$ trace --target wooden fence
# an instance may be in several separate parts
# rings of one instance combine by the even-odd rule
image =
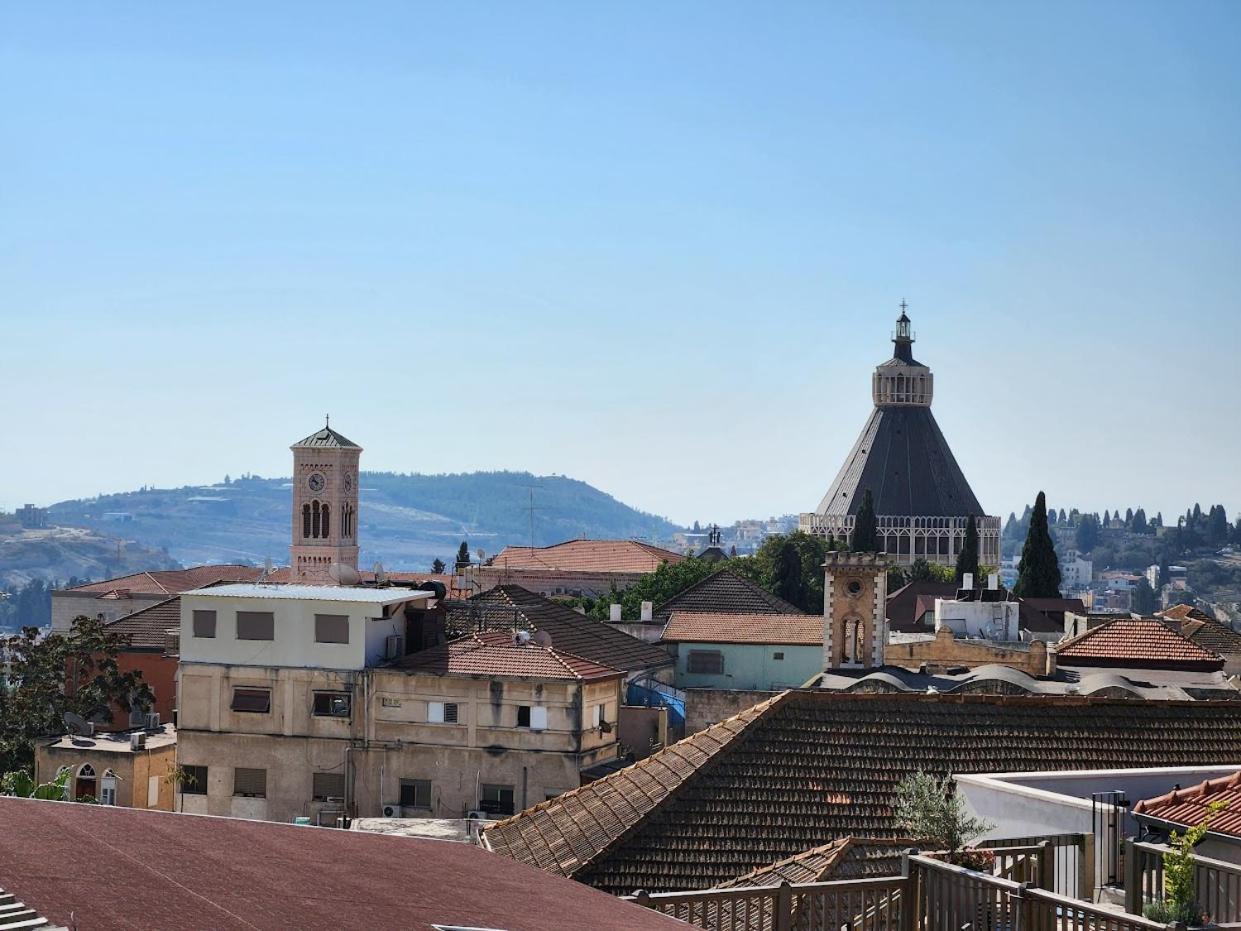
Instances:
[[[1198,905],[1215,924],[1229,924],[1241,922],[1241,866],[1226,862],[1195,855],[1195,880]],[[1126,844],[1125,904],[1127,912],[1140,913],[1146,904],[1163,897],[1163,854],[1168,850],[1168,846],[1128,840]]]

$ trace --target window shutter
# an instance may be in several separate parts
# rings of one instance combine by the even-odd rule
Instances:
[[[194,610],[192,617],[192,633],[195,638],[214,638],[216,634],[216,610]]]
[[[349,640],[349,619],[347,615],[331,615],[315,614],[315,640],[319,643],[336,643],[347,644]]]
[[[330,798],[345,798],[345,773],[331,773],[315,772],[312,776],[313,787],[312,792],[314,800],[324,801]]]
[[[431,723],[444,723],[445,707],[444,703],[438,702],[428,702],[428,721]]]
[[[545,730],[548,726],[548,709],[544,706],[533,706],[531,710],[530,724],[531,730]]]
[[[443,718],[445,723],[458,723],[458,705],[455,703],[448,703],[443,706],[444,712]]]
[[[236,616],[237,640],[255,640],[270,641],[274,640],[274,614],[270,612],[247,612],[239,611]]]
[[[241,796],[266,798],[266,769],[240,768],[234,770],[234,795]]]

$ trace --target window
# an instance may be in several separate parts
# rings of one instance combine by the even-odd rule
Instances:
[[[606,705],[601,704],[592,707],[592,727],[610,730]]]
[[[216,610],[194,610],[192,617],[192,633],[195,638],[216,638]]]
[[[310,538],[311,534],[311,507],[308,503],[303,505],[303,538]]]
[[[320,502],[316,500],[312,502],[312,537],[316,539],[320,538],[321,512]]]
[[[431,781],[420,779],[400,779],[400,795],[399,804],[403,807],[431,809]]]
[[[335,615],[315,614],[315,641],[319,643],[338,643],[347,644],[349,640],[349,618],[345,615]]]
[[[152,808],[158,807],[159,803],[160,786],[161,778],[157,775],[152,775],[148,777],[147,802],[147,807]]]
[[[492,815],[514,815],[514,790],[512,785],[483,784],[480,788],[480,810]]]
[[[99,802],[103,805],[116,805],[117,778],[112,770],[107,770],[101,780]]]
[[[270,612],[254,612],[238,611],[236,617],[236,636],[238,640],[251,640],[270,641],[274,640],[274,614]]]
[[[348,718],[351,714],[351,695],[346,692],[314,692],[313,712],[314,716],[326,716]]]
[[[548,712],[546,706],[533,706],[531,709],[531,715],[530,726],[532,730],[546,730],[548,726]]]
[[[180,790],[183,794],[192,795],[206,795],[208,782],[208,766],[184,765],[181,768]]]
[[[778,661],[784,660],[785,656],[784,652],[778,651],[773,652],[773,660]]]
[[[266,769],[244,768],[237,767],[234,771],[234,796],[261,798],[266,798]]]
[[[458,722],[458,705],[454,703],[428,702],[428,721],[431,723],[449,723],[454,724]]]
[[[718,651],[696,650],[690,650],[687,659],[687,669],[688,673],[711,674],[718,675],[724,673],[724,658],[722,652]]]
[[[312,791],[313,801],[326,801],[330,799],[344,799],[345,793],[345,776],[343,772],[338,773],[316,772],[312,774]]]
[[[325,503],[322,509],[322,520],[321,535],[325,538],[329,537],[330,531],[330,506]]]
[[[517,707],[517,727],[522,728],[529,728],[531,725],[531,707],[522,705]]]
[[[230,709],[235,712],[258,713],[269,713],[271,704],[271,690],[259,688],[244,688],[238,687],[233,689],[233,695]]]

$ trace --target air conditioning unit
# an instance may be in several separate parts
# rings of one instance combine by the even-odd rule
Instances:
[[[160,715],[157,713],[148,713],[145,717],[145,727],[149,730],[160,729]]]
[[[403,654],[403,637],[399,635],[390,635],[386,637],[385,652],[385,659],[395,659],[400,658]]]
[[[130,735],[130,745],[131,751],[137,751],[145,747],[146,743],[146,733],[134,733]]]
[[[399,805],[391,804],[382,805],[382,816],[386,818],[397,818],[401,816],[401,810]]]

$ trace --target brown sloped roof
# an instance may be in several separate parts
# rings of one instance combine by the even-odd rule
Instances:
[[[652,573],[663,563],[675,564],[685,558],[680,554],[636,540],[594,540],[576,539],[545,547],[507,546],[491,561],[494,568],[508,569],[591,572],[600,573]]]
[[[405,657],[392,665],[407,671],[439,675],[529,678],[557,680],[592,681],[624,676],[624,672],[553,648],[545,648],[532,641],[521,645],[515,644],[512,634],[506,631],[483,631]]]
[[[1072,666],[1091,665],[1193,669],[1219,669],[1225,664],[1221,656],[1193,642],[1157,619],[1145,618],[1123,618],[1099,625],[1057,645],[1056,650],[1058,662]]]
[[[954,598],[958,589],[955,584],[926,581],[910,582],[888,595],[886,606],[886,613],[891,631],[899,632],[917,632],[923,629],[916,623],[925,611],[933,608],[934,598]]]
[[[730,613],[739,614],[806,614],[800,608],[767,591],[760,586],[729,569],[722,569],[691,586],[657,607],[653,615],[653,619],[665,623],[674,612]]]
[[[502,585],[477,595],[464,602],[444,602],[447,624],[451,633],[462,634],[484,630],[544,630],[551,636],[553,648],[617,669],[632,671],[656,668],[673,664],[673,657],[664,649],[636,638],[603,622],[589,618],[564,605],[515,585]]]
[[[131,647],[137,650],[164,650],[166,642],[166,632],[171,629],[180,630],[180,594],[112,621],[105,625],[107,632],[128,636]]]
[[[1211,620],[1211,618],[1195,606],[1187,604],[1177,604],[1157,613],[1156,616],[1170,620],[1185,620],[1189,619],[1206,620]]]
[[[823,642],[823,620],[820,616],[803,614],[753,614],[690,612],[677,611],[671,615],[661,637],[663,642],[684,642],[821,646]]]
[[[1241,635],[1220,623],[1213,620],[1189,617],[1181,620],[1165,620],[1165,624],[1200,647],[1218,654],[1241,653]]]
[[[1133,809],[1134,815],[1144,815],[1186,827],[1197,825],[1209,816],[1209,829],[1213,832],[1241,838],[1241,771],[1229,776],[1205,781],[1183,789],[1176,789],[1164,795],[1138,802]],[[1225,807],[1213,813],[1210,806],[1218,802]]]
[[[336,931],[343,928],[431,930],[434,926],[458,926],[526,931],[545,931],[550,927],[618,931],[672,931],[686,926],[650,910],[488,853],[473,845],[345,830],[328,830],[278,823],[108,806],[0,797],[0,875],[7,890],[56,924],[87,929],[212,929],[216,931]]]
[[[617,894],[707,888],[844,836],[897,839],[902,833],[893,811],[896,784],[918,770],[931,773],[1071,770],[1207,764],[1241,757],[1241,717],[1229,702],[1158,701],[1052,696],[947,695],[790,691],[623,770],[491,827],[486,835],[494,850]]]
[[[79,593],[96,593],[103,595],[122,590],[137,594],[153,594],[174,595],[223,581],[238,582],[250,582],[256,580],[264,570],[258,567],[226,564],[222,565],[204,565],[176,570],[162,570],[142,572],[79,586],[67,591]]]
[[[902,854],[906,849],[917,846],[917,842],[906,838],[869,839],[845,837],[808,850],[760,868],[722,884],[716,888],[735,888],[777,885],[782,881],[796,884],[900,875],[902,866]]]

